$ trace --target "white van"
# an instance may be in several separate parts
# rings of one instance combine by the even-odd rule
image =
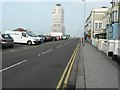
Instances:
[[[14,40],[15,43],[24,43],[30,45],[35,44],[39,44],[41,42],[40,38],[33,33],[34,32],[26,31],[6,31],[5,34],[9,34]]]

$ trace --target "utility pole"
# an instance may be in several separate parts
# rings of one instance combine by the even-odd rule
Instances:
[[[82,34],[85,40],[85,13],[86,9],[85,11],[86,5],[86,1],[85,0],[81,0],[84,2],[84,22],[83,26],[84,24],[83,29],[84,29],[82,33]]]
[[[118,7],[118,34],[119,32],[118,36],[118,40],[120,40],[120,0],[119,0],[118,5],[119,9]]]
[[[86,1],[84,0],[84,41],[86,37],[86,35],[85,31],[86,33],[85,28],[85,20],[86,12],[85,14],[86,9],[85,11],[86,5]]]

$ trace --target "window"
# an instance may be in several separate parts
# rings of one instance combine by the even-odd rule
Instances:
[[[53,25],[56,26],[56,24]]]
[[[114,12],[112,12],[112,21],[114,21]]]
[[[115,16],[114,14],[115,22],[117,19],[117,11],[114,12]]]
[[[95,28],[98,28],[98,23],[95,23]]]
[[[102,23],[99,23],[99,28],[102,28]]]
[[[26,33],[22,33],[22,36],[25,37],[26,37]]]
[[[102,23],[95,23],[95,28],[97,29],[102,28]]]
[[[11,36],[7,34],[2,34],[2,37],[5,38],[11,38]]]
[[[112,21],[117,21],[118,17],[117,13],[118,15],[118,12],[117,11],[113,11],[112,14]]]

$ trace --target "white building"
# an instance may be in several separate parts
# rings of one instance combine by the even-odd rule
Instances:
[[[64,11],[62,6],[60,5],[62,4],[56,4],[55,8],[52,10],[52,19],[51,30],[51,34],[52,36],[56,36],[60,35],[61,36],[65,34],[65,30],[64,21]]]
[[[110,8],[104,13],[103,20],[103,28],[102,26],[103,30],[107,31],[106,32],[106,38],[107,40],[111,40],[113,35],[112,36],[112,32],[111,19],[111,8]]]
[[[102,7],[100,8],[96,8],[92,10],[89,16],[86,21],[85,28],[86,29],[88,29],[84,31],[88,34],[90,34],[86,36],[89,36],[91,40],[88,41],[92,41],[93,46],[94,44],[94,39],[96,38],[100,39],[105,38],[105,34],[106,32],[103,28],[103,21],[104,13],[109,9],[106,7]]]

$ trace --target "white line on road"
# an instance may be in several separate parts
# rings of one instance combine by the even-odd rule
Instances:
[[[63,46],[61,45],[60,45],[55,48],[59,48]]]
[[[40,56],[40,54],[37,55]]]
[[[41,53],[43,54],[47,53],[53,50],[54,49],[51,49],[49,50]]]
[[[15,52],[17,50],[8,50],[11,52]]]
[[[25,48],[23,49],[27,49],[29,48]]]
[[[25,61],[22,61],[13,65],[8,67],[1,70],[0,71],[1,72],[2,72],[9,69],[14,67],[27,61],[28,60],[23,60]]]
[[[31,46],[34,47],[39,47],[37,46]]]

